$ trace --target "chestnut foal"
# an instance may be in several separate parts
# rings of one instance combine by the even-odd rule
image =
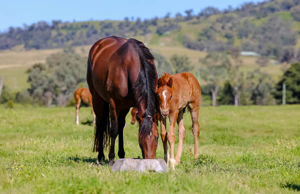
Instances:
[[[167,163],[171,162],[170,163],[172,169],[175,169],[175,165],[177,165],[180,161],[183,146],[183,142],[185,137],[185,130],[183,116],[186,106],[190,112],[192,119],[192,130],[194,137],[194,158],[198,157],[198,148],[199,128],[199,124],[198,119],[201,97],[201,91],[200,86],[196,78],[192,74],[187,72],[171,75],[166,73],[161,77],[159,78],[158,83],[156,88],[156,92],[159,98],[159,105],[161,116],[161,137],[163,142],[164,150],[164,158]],[[174,159],[175,135],[175,128],[176,120],[178,125],[179,131],[179,143],[176,156]],[[166,118],[169,117],[170,124],[169,133],[166,132]],[[170,145],[170,160],[168,154],[167,139]]]
[[[94,127],[95,125],[95,114],[93,110],[92,97],[92,96],[88,88],[79,88],[75,90],[74,95],[75,100],[76,104],[75,118],[75,122],[78,126],[79,124],[79,112],[81,101],[81,100],[86,103],[89,104],[92,109],[94,119],[93,121]]]

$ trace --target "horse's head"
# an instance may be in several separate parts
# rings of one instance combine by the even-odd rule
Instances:
[[[142,151],[143,158],[146,159],[152,159],[156,158],[156,151],[158,143],[158,139],[159,135],[158,131],[157,124],[159,117],[159,113],[156,113],[155,116],[151,117],[150,116],[140,117],[139,113],[138,115],[137,113],[137,119],[140,125],[139,134],[139,144]],[[149,128],[147,129],[151,128],[151,129],[150,133],[145,133],[145,129]]]
[[[173,81],[169,74],[167,73],[166,73],[160,78],[159,79],[156,88],[156,93],[158,97],[159,101],[159,109],[162,116],[165,117],[169,115],[170,107],[172,96],[172,89]]]

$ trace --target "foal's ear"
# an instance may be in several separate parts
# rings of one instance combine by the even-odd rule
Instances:
[[[156,89],[158,89],[158,88],[163,86],[164,84],[164,80],[160,78],[159,80],[158,78],[157,85]]]
[[[167,83],[167,87],[168,86],[172,88],[173,82],[172,78],[170,78]]]

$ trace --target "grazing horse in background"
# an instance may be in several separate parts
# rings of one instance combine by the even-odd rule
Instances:
[[[136,121],[137,118],[136,118],[138,111],[138,109],[134,107],[133,109],[132,107],[131,113],[132,119],[131,120],[131,124],[134,125]]]
[[[115,152],[115,139],[119,134],[119,148],[118,155],[121,159],[125,157],[123,138],[123,130],[125,123],[125,118],[131,107],[136,107],[138,110],[137,118],[139,123],[139,143],[142,153],[143,158],[149,159],[156,158],[156,152],[159,136],[155,118],[154,116],[158,111],[157,107],[158,103],[155,92],[157,81],[157,72],[154,62],[154,58],[147,47],[141,42],[135,39],[126,39],[114,36],[101,39],[94,44],[90,50],[89,55],[87,69],[87,81],[92,94],[94,111],[96,115],[96,123],[94,147],[94,151],[98,151],[98,160],[100,163],[105,159],[103,151],[110,143],[109,160],[109,165],[114,164]]]
[[[74,95],[75,100],[76,104],[75,118],[75,122],[78,126],[79,124],[79,112],[81,101],[85,102],[85,103],[89,104],[92,109],[93,114],[94,118],[93,122],[95,126],[95,115],[93,110],[92,97],[92,96],[88,88],[79,88],[75,90]]]
[[[166,73],[161,77],[159,78],[156,90],[156,92],[159,98],[159,105],[161,116],[161,136],[163,143],[165,157],[165,161],[171,165],[172,169],[175,169],[175,164],[179,164],[182,151],[183,143],[185,136],[185,130],[183,117],[186,107],[189,109],[192,119],[192,130],[194,137],[194,158],[198,157],[198,148],[199,128],[199,124],[198,119],[201,97],[201,91],[200,86],[196,78],[192,74],[187,72],[171,75]],[[179,143],[176,156],[174,160],[175,133],[175,128],[176,120],[178,125],[179,131]],[[166,132],[166,118],[169,117],[170,124],[169,133]],[[170,145],[170,161],[168,154],[167,139]]]

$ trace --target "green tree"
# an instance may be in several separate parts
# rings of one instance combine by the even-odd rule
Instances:
[[[22,104],[32,104],[32,97],[31,97],[29,92],[27,91],[29,90],[22,90],[24,91],[17,92],[15,98],[15,102]]]
[[[67,53],[59,53],[52,55],[46,59],[46,64],[37,64],[32,67],[28,72],[28,82],[30,83],[30,87],[29,91],[32,96],[34,101],[49,106],[54,102],[57,106],[65,106],[69,100],[72,96],[74,91],[79,83],[84,82],[86,78],[86,59],[85,59],[75,53],[69,52]]]
[[[253,86],[254,86],[252,90],[251,97],[253,104],[258,105],[270,105],[274,104],[274,99],[272,95],[271,95],[273,88],[273,81],[271,75],[257,71],[256,76],[257,77],[256,82]]]
[[[176,55],[173,55],[170,59],[171,64],[173,68],[173,72],[176,73],[180,73],[184,72],[191,71],[193,68],[189,59],[188,56],[184,55],[180,56],[175,54]]]
[[[245,77],[243,72],[240,71],[240,66],[242,65],[242,61],[240,58],[239,51],[237,51],[238,49],[236,50],[232,50],[231,55],[231,57],[226,67],[228,72],[227,71],[229,81],[232,87],[233,87],[232,94],[234,97],[234,105],[237,106],[239,105],[240,97],[241,94],[244,86]]]
[[[233,92],[234,94],[233,88],[230,83],[231,82],[227,81],[224,84],[224,85],[220,93],[218,100],[218,104],[227,105],[233,105],[234,103],[234,97]]]
[[[12,101],[14,100],[14,96],[10,89],[5,85],[3,85],[2,92],[0,98],[0,103],[3,104],[7,103],[8,101]]]
[[[273,93],[273,95],[278,103],[281,103],[282,97],[282,88],[283,82],[286,86],[286,103],[291,104],[296,104],[300,103],[300,63],[294,63],[285,71],[281,79],[276,85],[275,90]]]
[[[219,89],[222,85],[228,78],[228,72],[227,70],[230,65],[230,61],[228,57],[225,53],[209,52],[204,59],[200,59],[200,61],[205,67],[202,72],[201,76],[208,84],[212,86],[211,88],[212,98],[212,105],[215,106],[217,105],[217,96]]]

